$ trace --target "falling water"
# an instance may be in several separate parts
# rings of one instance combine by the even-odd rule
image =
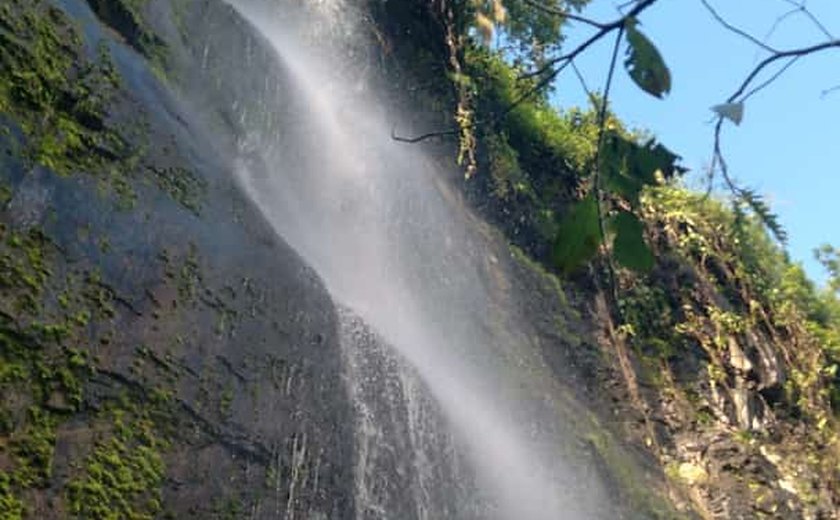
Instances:
[[[340,42],[354,34],[347,8],[338,2],[323,2],[322,18],[302,20],[291,6],[238,0],[231,2],[274,50],[288,77],[282,102],[268,102],[260,109],[280,116],[282,128],[273,132],[257,127],[241,141],[238,172],[241,182],[279,234],[314,267],[342,307],[341,330],[350,393],[356,404],[356,517],[361,518],[470,518],[569,519],[610,517],[603,489],[592,470],[573,461],[563,447],[568,445],[562,409],[556,405],[557,386],[536,348],[517,324],[521,317],[510,294],[505,248],[448,190],[435,165],[420,148],[395,142],[388,136],[396,118],[353,67],[361,64],[339,45],[307,46],[304,32],[323,29]]]

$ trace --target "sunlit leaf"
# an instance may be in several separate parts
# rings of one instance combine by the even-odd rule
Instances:
[[[636,28],[637,20],[630,18],[626,23],[625,28],[628,47],[624,64],[630,76],[637,85],[646,92],[660,99],[671,90],[671,79],[669,70],[659,52],[652,42]]]
[[[596,200],[592,194],[584,199],[576,203],[559,224],[558,232],[553,249],[553,259],[558,269],[564,273],[568,273],[578,268],[593,257],[602,241],[600,230]]]
[[[653,254],[645,242],[643,236],[643,224],[633,213],[622,211],[610,220],[610,227],[616,234],[613,244],[613,256],[620,265],[636,271],[645,272],[651,270],[654,264]]]

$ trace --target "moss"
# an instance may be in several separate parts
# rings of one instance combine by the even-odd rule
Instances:
[[[224,388],[220,396],[220,414],[223,416],[228,416],[231,410],[232,405],[234,397],[234,389],[231,384],[227,384]]]
[[[96,520],[126,519],[131,520],[145,520],[155,518],[161,511],[161,491],[164,475],[164,466],[161,450],[167,446],[156,435],[154,422],[145,414],[133,416],[121,410],[114,410],[112,418],[112,432],[107,438],[99,441],[85,461],[81,472],[69,482],[66,489],[68,508],[73,517]]]
[[[21,488],[40,487],[46,487],[49,483],[52,473],[52,466],[56,437],[56,421],[52,416],[41,409],[33,406],[29,410],[28,424],[26,428],[12,436],[10,442],[10,450],[16,470],[11,474],[12,483]]]
[[[10,0],[0,12],[0,24],[11,29],[12,33],[0,32],[2,73],[0,77],[0,106],[22,129],[28,140],[27,156],[34,162],[63,175],[84,171],[99,173],[106,170],[111,175],[119,175],[118,162],[130,155],[129,147],[120,135],[106,126],[106,108],[118,85],[115,72],[107,54],[101,51],[98,62],[87,58],[78,32],[63,12],[41,0]]]
[[[169,167],[167,168],[151,167],[150,171],[153,175],[159,187],[168,193],[172,198],[183,206],[197,215],[200,213],[201,205],[206,189],[206,183],[192,171],[181,167]]]
[[[89,59],[78,31],[64,13],[44,0],[10,0],[0,11],[0,25],[11,31],[0,31],[0,110],[11,117],[5,125],[14,124],[24,133],[26,145],[22,153],[29,162],[43,166],[61,175],[84,173],[96,175],[103,193],[114,193],[119,209],[132,209],[137,198],[131,177],[144,169],[160,188],[185,208],[197,214],[204,194],[204,184],[194,172],[182,167],[140,167],[143,153],[133,143],[140,141],[131,136],[138,128],[145,132],[146,128],[136,121],[117,123],[109,116],[109,107],[124,95],[121,79],[104,41],[98,44],[95,57]],[[140,14],[146,1],[99,2],[91,0],[93,7],[122,20],[124,36],[148,58],[153,70],[161,77],[165,68],[165,47],[162,41],[143,25]],[[11,189],[0,188],[0,206],[12,197]]]
[[[646,514],[648,518],[663,520],[675,520],[683,517],[677,513],[665,497],[666,495],[660,490],[652,489],[649,482],[639,479],[638,474],[639,470],[638,463],[634,460],[618,446],[610,434],[597,424],[594,420],[593,428],[585,437],[597,454],[610,470],[611,477],[615,478],[631,507],[631,510]]]
[[[12,490],[11,477],[6,473],[0,470],[0,519],[5,520],[22,520],[24,515],[24,506],[20,499],[15,496]]]
[[[153,69],[160,79],[165,79],[168,69],[168,50],[165,43],[145,23],[143,14],[148,0],[86,0],[92,9],[102,21],[124,37],[127,43],[137,51],[147,58]]]
[[[211,506],[211,518],[215,520],[235,520],[243,517],[245,512],[244,512],[241,500],[230,497],[228,498],[219,498],[214,501]]]

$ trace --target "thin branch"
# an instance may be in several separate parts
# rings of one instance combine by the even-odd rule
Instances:
[[[437,137],[441,137],[457,135],[459,131],[454,129],[450,130],[431,132],[412,137],[405,137],[397,135],[396,131],[396,127],[393,127],[391,131],[391,139],[395,141],[414,144]]]
[[[831,94],[835,92],[840,91],[840,85],[836,85],[834,86],[829,88],[822,91],[820,96],[821,98],[822,99]]]
[[[723,117],[721,116],[717,121],[714,133],[714,145],[713,166],[716,162],[719,166],[720,170],[725,182],[732,193],[737,195],[741,194],[741,190],[731,178],[729,174],[728,167],[723,155],[721,148],[721,136]]]
[[[585,79],[573,60],[570,64],[582,88],[590,102],[594,102],[595,98],[593,93],[588,86]]]
[[[746,39],[765,50],[771,53],[777,53],[778,51],[745,31],[734,26],[728,22],[709,4],[707,0],[701,0],[701,2],[704,6],[715,19],[719,23],[728,30]]]
[[[779,52],[769,56],[756,65],[739,87],[727,100],[727,103],[731,103],[741,96],[760,72],[769,65],[781,59],[796,57],[801,57],[832,48],[840,48],[840,40],[833,40],[807,47]]]
[[[605,85],[603,97],[598,116],[598,138],[594,160],[593,185],[595,192],[596,209],[600,233],[603,241],[606,245],[606,234],[602,201],[603,195],[601,185],[601,154],[604,142],[610,89],[616,66],[617,58],[624,30],[623,24],[617,32]],[[619,304],[618,293],[615,270],[611,256],[608,256],[607,262],[612,290],[613,301],[617,313],[622,313]]]
[[[523,75],[524,78],[541,76],[548,73],[549,78],[553,79],[565,65],[587,49],[593,44],[611,32],[623,28],[628,19],[636,17],[659,0],[640,0],[631,11],[618,19],[610,23],[602,25],[601,29],[570,52],[554,58],[546,62],[543,66],[536,70]],[[559,64],[564,64],[558,69],[553,68]]]
[[[798,9],[793,9],[788,11],[777,17],[773,24],[764,37],[763,42],[766,43],[775,32],[784,20],[801,11]]]
[[[592,45],[610,33],[617,30],[623,34],[625,24],[628,19],[636,17],[659,0],[639,0],[627,14],[607,24],[599,24],[600,29],[593,35],[570,52],[550,60],[538,69],[521,75],[519,79],[539,78],[535,84],[522,94],[500,113],[485,121],[477,121],[472,123],[473,128],[484,124],[495,123],[507,115],[524,102],[532,98],[550,84],[566,67],[570,66],[575,58],[586,50]],[[391,138],[397,141],[409,143],[417,143],[433,138],[458,134],[459,129],[451,129],[446,131],[432,132],[414,137],[403,137],[399,136],[392,130]]]
[[[782,67],[769,78],[765,81],[751,90],[742,97],[741,100],[742,102],[746,100],[755,94],[775,81],[779,77],[802,56],[794,56]]]
[[[604,24],[585,17],[573,14],[566,11],[543,4],[535,0],[523,0],[524,3],[538,10],[548,14],[566,19],[583,23],[599,29],[604,27]]]
[[[800,3],[793,0],[783,0],[787,3],[796,7],[795,12],[802,12],[806,17],[810,19],[817,28],[828,38],[833,40],[835,38],[811,11],[807,9],[805,0]]]

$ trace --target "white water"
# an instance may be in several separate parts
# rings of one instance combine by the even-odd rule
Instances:
[[[353,65],[352,59],[333,48],[304,48],[300,19],[291,17],[289,5],[271,10],[243,0],[231,3],[271,44],[290,77],[287,106],[264,106],[263,110],[283,112],[283,135],[255,135],[243,141],[238,173],[244,186],[279,234],[314,267],[335,299],[358,316],[397,351],[392,356],[404,365],[400,382],[410,436],[402,448],[415,451],[396,455],[411,461],[405,466],[415,473],[412,499],[417,505],[412,516],[437,519],[444,509],[435,508],[435,473],[428,450],[438,441],[441,449],[464,451],[451,456],[453,466],[468,460],[469,473],[454,467],[449,476],[475,474],[485,508],[475,516],[519,519],[600,518],[603,491],[587,469],[573,466],[561,453],[563,418],[554,406],[552,392],[556,390],[536,348],[516,325],[517,317],[507,293],[508,280],[500,256],[505,254],[439,181],[433,162],[417,147],[394,142],[388,136],[395,117],[385,113],[375,94],[366,91],[364,79],[335,72]],[[396,518],[369,490],[376,468],[366,462],[377,445],[386,439],[363,397],[365,385],[351,381],[358,412],[357,517]],[[360,356],[380,355],[371,350],[358,350],[352,326],[343,335],[350,378],[373,377]],[[430,399],[446,419],[423,421]],[[333,2],[325,26],[343,16],[343,5]],[[254,160],[268,167],[269,178],[254,174]],[[452,430],[430,436],[422,428]],[[438,454],[435,465],[450,456]],[[353,31],[338,23],[346,36]]]

